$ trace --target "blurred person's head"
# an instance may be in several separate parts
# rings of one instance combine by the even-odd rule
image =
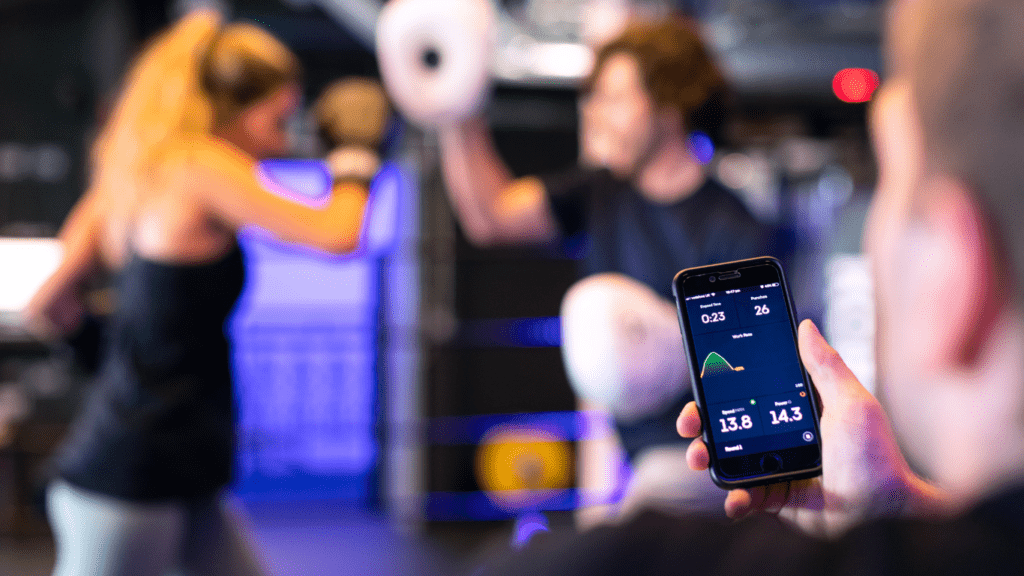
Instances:
[[[897,1],[890,16],[888,46],[891,73],[873,103],[871,124],[879,165],[879,184],[865,234],[865,246],[871,257],[876,291],[879,374],[896,429],[911,458],[935,479],[966,496],[977,496],[1020,478],[1024,467],[1024,330],[1021,313],[1024,291],[1024,192],[1024,34],[1024,4],[997,0]]]
[[[93,162],[98,173],[108,170],[127,176],[148,174],[159,167],[168,149],[190,139],[211,136],[222,138],[256,159],[285,153],[287,149],[286,123],[298,104],[301,69],[297,58],[278,40],[257,25],[242,23],[222,23],[218,13],[202,10],[191,13],[151,40],[134,62],[125,79],[121,94],[94,147]]]
[[[287,124],[299,103],[300,95],[299,81],[300,69],[297,58],[279,41],[265,30],[253,24],[233,23],[222,27],[213,40],[201,69],[201,85],[211,104],[213,133],[226,138],[251,155],[258,158],[284,154],[288,151]]]
[[[629,24],[621,34],[599,49],[592,72],[584,87],[584,96],[581,103],[581,147],[584,162],[607,168],[620,177],[631,177],[639,171],[667,138],[686,138],[687,133],[698,130],[714,134],[722,123],[726,84],[691,21],[676,17],[669,17],[652,22],[640,21]]]

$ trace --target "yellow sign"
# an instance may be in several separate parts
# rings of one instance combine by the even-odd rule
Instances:
[[[551,496],[556,492],[571,487],[573,472],[571,444],[550,431],[513,424],[502,424],[490,429],[477,449],[475,463],[477,481],[495,505],[508,509],[516,509],[530,506]]]

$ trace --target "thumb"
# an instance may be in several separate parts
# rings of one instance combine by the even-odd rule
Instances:
[[[811,320],[805,320],[799,325],[798,334],[799,350],[802,361],[812,380],[825,406],[841,397],[855,396],[865,391],[859,382],[836,351],[829,345]]]

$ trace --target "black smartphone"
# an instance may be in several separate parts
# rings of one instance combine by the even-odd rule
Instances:
[[[821,456],[818,406],[812,383],[798,356],[794,310],[781,264],[772,257],[763,257],[681,270],[675,277],[673,284],[682,335],[687,353],[694,395],[702,419],[703,437],[709,452],[711,477],[717,485],[729,489],[813,477],[821,474]]]

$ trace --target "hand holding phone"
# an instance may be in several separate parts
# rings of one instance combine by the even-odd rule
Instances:
[[[794,314],[782,268],[776,259],[765,257],[683,270],[676,275],[674,286],[681,330],[687,352],[695,400],[701,416],[704,443],[708,450],[712,480],[723,488],[746,487],[819,476],[822,464],[817,405],[811,381],[802,367],[797,350]]]
[[[899,449],[887,417],[878,401],[861,385],[836,352],[824,339],[811,321],[804,320],[798,330],[800,356],[820,395],[822,414],[819,427],[822,433],[823,467],[822,477],[731,490],[724,503],[725,511],[730,518],[739,519],[756,513],[775,513],[811,535],[829,537],[838,535],[859,522],[871,517],[900,515],[931,516],[943,515],[951,510],[948,496],[912,473]],[[682,411],[677,422],[677,431],[684,437],[695,438],[687,452],[687,463],[692,470],[708,470],[710,461],[708,449],[701,438],[702,424],[695,403],[691,402]]]

